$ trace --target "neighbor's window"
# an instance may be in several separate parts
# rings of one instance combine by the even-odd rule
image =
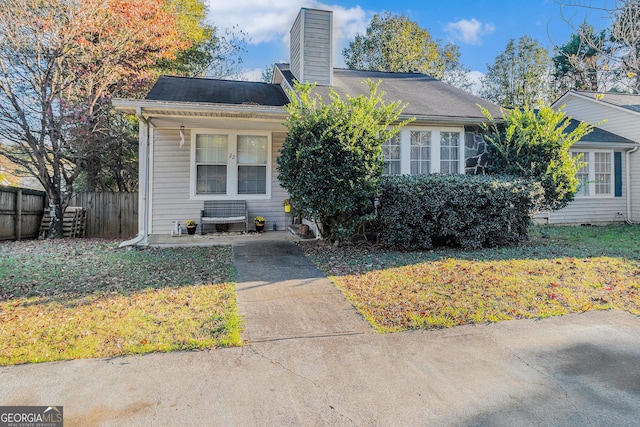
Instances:
[[[194,146],[195,154],[192,174],[196,191],[192,191],[193,196],[229,197],[238,196],[267,196],[269,191],[269,135],[225,133],[195,133]]]
[[[585,162],[581,168],[577,172],[577,176],[579,183],[578,191],[576,192],[576,196],[589,196],[589,170],[587,161],[590,153],[584,152],[580,152],[576,151],[571,153],[572,158],[581,157],[580,161]]]
[[[401,159],[400,155],[401,151],[400,138],[400,134],[396,134],[395,136],[382,145],[383,154],[384,160],[384,175],[401,175]]]
[[[577,176],[580,182],[580,186],[576,195],[581,196],[612,196],[614,183],[613,174],[613,151],[597,151],[586,150],[584,151],[571,151],[572,156],[576,157],[582,153],[582,161],[587,163],[577,171]]]

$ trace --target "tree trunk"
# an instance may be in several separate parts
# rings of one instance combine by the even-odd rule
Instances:
[[[52,239],[57,238],[64,238],[63,222],[64,218],[64,207],[61,196],[60,192],[54,189],[49,196],[49,204],[51,216],[49,231],[47,237]]]

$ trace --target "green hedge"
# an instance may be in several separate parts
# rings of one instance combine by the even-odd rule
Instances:
[[[543,200],[544,192],[539,184],[524,179],[489,176],[448,175],[385,177],[381,183],[380,205],[378,209],[378,220],[381,242],[384,246],[406,250],[427,249],[444,246],[472,249],[509,244],[521,241],[526,238],[532,215],[536,212]]]

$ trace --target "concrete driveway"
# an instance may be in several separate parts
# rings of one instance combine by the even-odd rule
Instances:
[[[238,348],[28,365],[0,368],[0,405],[63,405],[66,426],[273,426],[553,426],[637,426],[640,419],[640,318],[622,311],[594,312],[540,320],[522,320],[433,331],[379,335],[372,331],[328,280],[303,258],[294,244],[286,242],[273,246],[233,245],[238,275],[238,298],[242,312],[247,316],[248,345]],[[269,273],[259,273],[269,264]]]

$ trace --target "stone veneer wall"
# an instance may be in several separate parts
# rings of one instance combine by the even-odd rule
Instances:
[[[486,175],[489,156],[486,143],[479,127],[473,127],[467,126],[465,129],[465,170],[466,174],[475,175]]]

